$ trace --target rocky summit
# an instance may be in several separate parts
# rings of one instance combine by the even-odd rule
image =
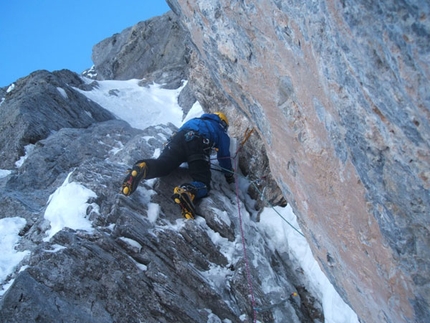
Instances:
[[[0,90],[0,168],[12,171],[0,178],[1,218],[25,218],[16,250],[29,253],[3,283],[5,292],[0,301],[0,321],[5,322],[243,322],[324,322],[322,300],[307,285],[307,277],[287,252],[273,248],[273,237],[265,235],[258,221],[263,207],[290,204],[318,264],[344,301],[355,311],[360,322],[430,322],[429,222],[430,190],[430,49],[429,4],[421,1],[386,1],[373,3],[355,0],[337,2],[188,0],[167,0],[172,12],[135,25],[93,46],[94,67],[84,75],[95,78],[91,85],[71,71],[38,71],[16,82],[12,88]],[[191,222],[182,220],[170,197],[172,187],[189,179],[186,170],[181,169],[165,178],[146,182],[129,198],[117,194],[126,168],[139,158],[152,157],[176,129],[173,125],[155,126],[142,130],[135,129],[83,95],[102,80],[138,78],[143,88],[157,82],[167,89],[176,89],[188,82],[177,98],[185,113],[198,101],[206,112],[221,110],[229,115],[231,135],[242,140],[247,129],[255,129],[238,157],[240,172],[258,180],[253,187],[237,196],[214,171],[212,194],[198,206],[201,216]],[[50,237],[50,223],[44,217],[48,203],[56,191],[76,182],[92,192],[86,203],[86,216],[91,222],[92,230],[64,229]],[[237,206],[246,210],[244,218],[237,216]],[[275,282],[279,289],[267,290],[268,282]],[[243,257],[242,241],[249,255]]]

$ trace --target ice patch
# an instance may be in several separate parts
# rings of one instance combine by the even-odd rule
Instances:
[[[0,169],[0,178],[2,178],[6,177],[11,174],[11,171],[9,170]]]
[[[57,87],[57,89],[62,96],[63,98],[68,99],[68,96],[66,92],[63,88],[59,87]]]
[[[134,248],[139,252],[141,251],[142,247],[142,245],[136,241],[132,239],[124,237],[120,237],[121,240],[125,242],[129,245]]]
[[[152,203],[152,202],[148,204],[148,218],[151,223],[155,223],[159,216],[160,212],[160,205],[155,203]]]
[[[15,84],[13,82],[8,88],[6,92],[8,93],[12,92],[15,88]]]

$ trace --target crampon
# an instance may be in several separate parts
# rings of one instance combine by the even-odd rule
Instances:
[[[141,179],[146,177],[146,172],[147,168],[145,162],[137,162],[133,167],[133,168],[128,170],[128,174],[127,175],[124,179],[122,186],[121,193],[127,196],[128,196],[134,192],[138,186],[139,183]]]
[[[186,219],[194,219],[196,215],[196,210],[193,202],[194,198],[194,195],[183,187],[175,187],[174,189],[174,193],[172,197],[175,203],[179,205],[181,209],[182,216]]]

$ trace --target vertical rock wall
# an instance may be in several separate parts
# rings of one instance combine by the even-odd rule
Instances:
[[[273,176],[294,208],[317,259],[331,281],[364,322],[424,322],[430,320],[429,221],[430,189],[430,90],[428,81],[430,76],[430,10],[428,2],[416,1],[285,1],[167,0],[170,6],[190,33],[192,39],[218,90],[238,109],[254,123],[265,143]]]

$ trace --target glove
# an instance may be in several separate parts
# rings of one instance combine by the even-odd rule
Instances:
[[[225,174],[225,178],[228,184],[236,183],[235,182],[234,174]]]

